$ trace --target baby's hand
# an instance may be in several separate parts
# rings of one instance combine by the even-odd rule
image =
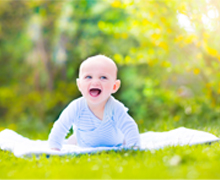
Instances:
[[[56,148],[51,148],[51,150],[60,151],[60,149]]]
[[[134,146],[131,148],[135,149],[139,149],[141,147],[137,146]]]

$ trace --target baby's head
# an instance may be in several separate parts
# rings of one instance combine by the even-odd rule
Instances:
[[[95,65],[96,65],[96,70],[103,67],[100,67],[100,65],[103,65],[107,67],[111,70],[112,74],[115,78],[116,80],[117,76],[117,72],[118,70],[116,65],[114,61],[111,59],[103,55],[94,55],[96,56],[92,56],[88,58],[84,61],[81,63],[79,71],[79,77],[80,77],[84,69],[84,67],[88,65],[88,66]]]
[[[82,62],[82,63],[79,70],[79,77],[77,80],[77,84],[79,89],[84,97],[91,103],[106,102],[112,93],[114,93],[119,89],[120,85],[120,80],[117,79],[117,67],[113,60],[103,55],[98,55],[90,57],[89,58]]]

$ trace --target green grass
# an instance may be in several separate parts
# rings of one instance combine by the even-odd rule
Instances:
[[[176,147],[168,147],[163,149],[151,151],[139,151],[105,152],[88,155],[88,154],[77,156],[66,156],[62,157],[56,156],[47,157],[43,155],[39,157],[19,158],[14,157],[12,153],[0,151],[0,178],[11,178],[15,179],[24,178],[55,178],[63,178],[61,179],[69,178],[73,179],[86,178],[91,178],[95,179],[102,178],[108,179],[113,178],[121,178],[125,179],[136,178],[134,179],[147,178],[186,178],[193,179],[200,178],[205,179],[220,178],[220,173],[219,169],[220,161],[220,147],[219,143],[214,143],[210,145],[203,145]]]
[[[61,157],[57,156],[52,156],[48,157],[45,155],[21,158],[15,157],[12,153],[0,150],[0,179],[4,179],[8,178],[12,179],[27,178],[43,179],[50,178],[57,179],[61,178],[64,179],[68,178],[75,179],[98,179],[100,178],[109,179],[113,178],[118,179],[145,179],[149,178],[154,179],[202,179],[220,179],[220,173],[219,169],[220,163],[220,143],[217,142],[210,145],[206,144],[201,145],[187,146],[167,147],[159,150],[147,151],[132,151],[134,150],[116,152],[112,151],[93,154],[87,154],[75,156],[70,156],[70,155]],[[187,127],[202,130],[213,133],[217,136],[220,136],[220,125],[218,120],[212,123],[192,121],[190,124],[182,124]],[[171,121],[155,121],[150,126],[148,130],[163,131],[175,128],[181,126],[181,124],[176,124]],[[33,137],[47,139],[47,133],[39,136],[35,133],[28,136],[24,131],[22,135],[33,138]]]

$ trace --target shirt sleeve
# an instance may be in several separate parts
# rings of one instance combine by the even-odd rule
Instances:
[[[74,101],[72,101],[63,111],[60,115],[58,119],[54,124],[49,135],[48,141],[49,143],[49,147],[52,148],[56,148],[61,149],[62,147],[62,145],[66,136],[74,122],[74,118],[76,118],[76,113],[74,112],[77,112],[76,107],[76,102]]]
[[[133,119],[127,112],[128,109],[121,103],[117,106],[116,112],[117,116],[118,117],[116,122],[117,126],[122,132],[124,134],[125,146],[126,147],[134,147],[132,146],[140,147],[140,136],[137,124],[136,123]]]

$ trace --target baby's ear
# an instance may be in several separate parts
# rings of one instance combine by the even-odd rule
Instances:
[[[78,78],[77,77],[76,82],[77,86],[79,90],[80,91],[81,91],[80,88],[80,79]]]
[[[121,83],[122,82],[118,79],[117,79],[114,84],[112,93],[116,93],[120,87]]]

